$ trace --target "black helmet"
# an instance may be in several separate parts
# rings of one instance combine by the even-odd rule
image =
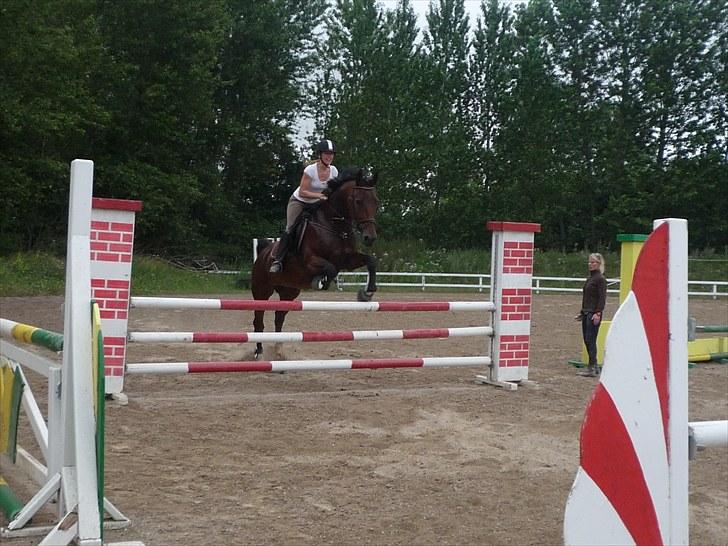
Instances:
[[[319,142],[316,149],[319,156],[325,152],[336,153],[336,148],[334,142],[326,139]]]

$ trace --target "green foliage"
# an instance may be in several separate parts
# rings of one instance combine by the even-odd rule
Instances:
[[[728,6],[722,0],[532,0],[514,5],[504,0],[483,0],[479,22],[467,21],[463,0],[432,0],[421,29],[410,0],[401,0],[389,11],[374,0],[179,0],[169,3],[140,0],[4,0],[0,14],[0,256],[23,250],[64,251],[69,162],[78,156],[96,161],[95,195],[143,200],[144,208],[138,219],[137,248],[152,255],[203,254],[219,262],[245,263],[250,238],[277,234],[283,227],[286,202],[298,182],[308,152],[293,145],[296,122],[308,115],[315,121],[313,140],[326,136],[339,144],[338,166],[368,165],[380,172],[380,229],[384,238],[422,240],[428,248],[486,248],[482,225],[488,219],[541,222],[540,248],[552,250],[612,249],[618,232],[648,232],[654,217],[688,217],[693,248],[728,249],[728,71]]]
[[[31,5],[24,0],[6,0],[0,9],[0,164],[0,252],[37,248],[56,249],[65,229],[69,163],[75,157],[86,157],[85,135],[93,126],[103,123],[108,117],[89,86],[89,79],[99,62],[101,45],[94,19],[87,16],[94,3],[89,0],[42,0]]]

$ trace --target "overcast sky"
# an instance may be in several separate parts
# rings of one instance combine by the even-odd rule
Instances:
[[[426,16],[431,0],[410,0],[412,6],[418,17],[420,29],[426,28]],[[465,11],[468,16],[471,27],[475,24],[476,20],[480,17],[480,12],[481,0],[464,0]],[[395,9],[399,0],[378,0],[379,4],[388,9]],[[512,5],[524,3],[527,0],[505,0],[504,2]]]

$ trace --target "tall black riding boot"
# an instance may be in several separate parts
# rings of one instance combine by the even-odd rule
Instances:
[[[282,272],[283,266],[283,260],[288,249],[290,237],[290,235],[288,232],[284,232],[279,240],[273,257],[273,261],[269,270],[272,273],[278,273]]]

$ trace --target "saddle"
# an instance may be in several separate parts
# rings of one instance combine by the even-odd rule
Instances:
[[[303,210],[292,227],[290,235],[292,244],[289,248],[289,254],[297,254],[300,250],[306,230],[316,211],[321,206],[321,202],[309,204],[304,206]]]

